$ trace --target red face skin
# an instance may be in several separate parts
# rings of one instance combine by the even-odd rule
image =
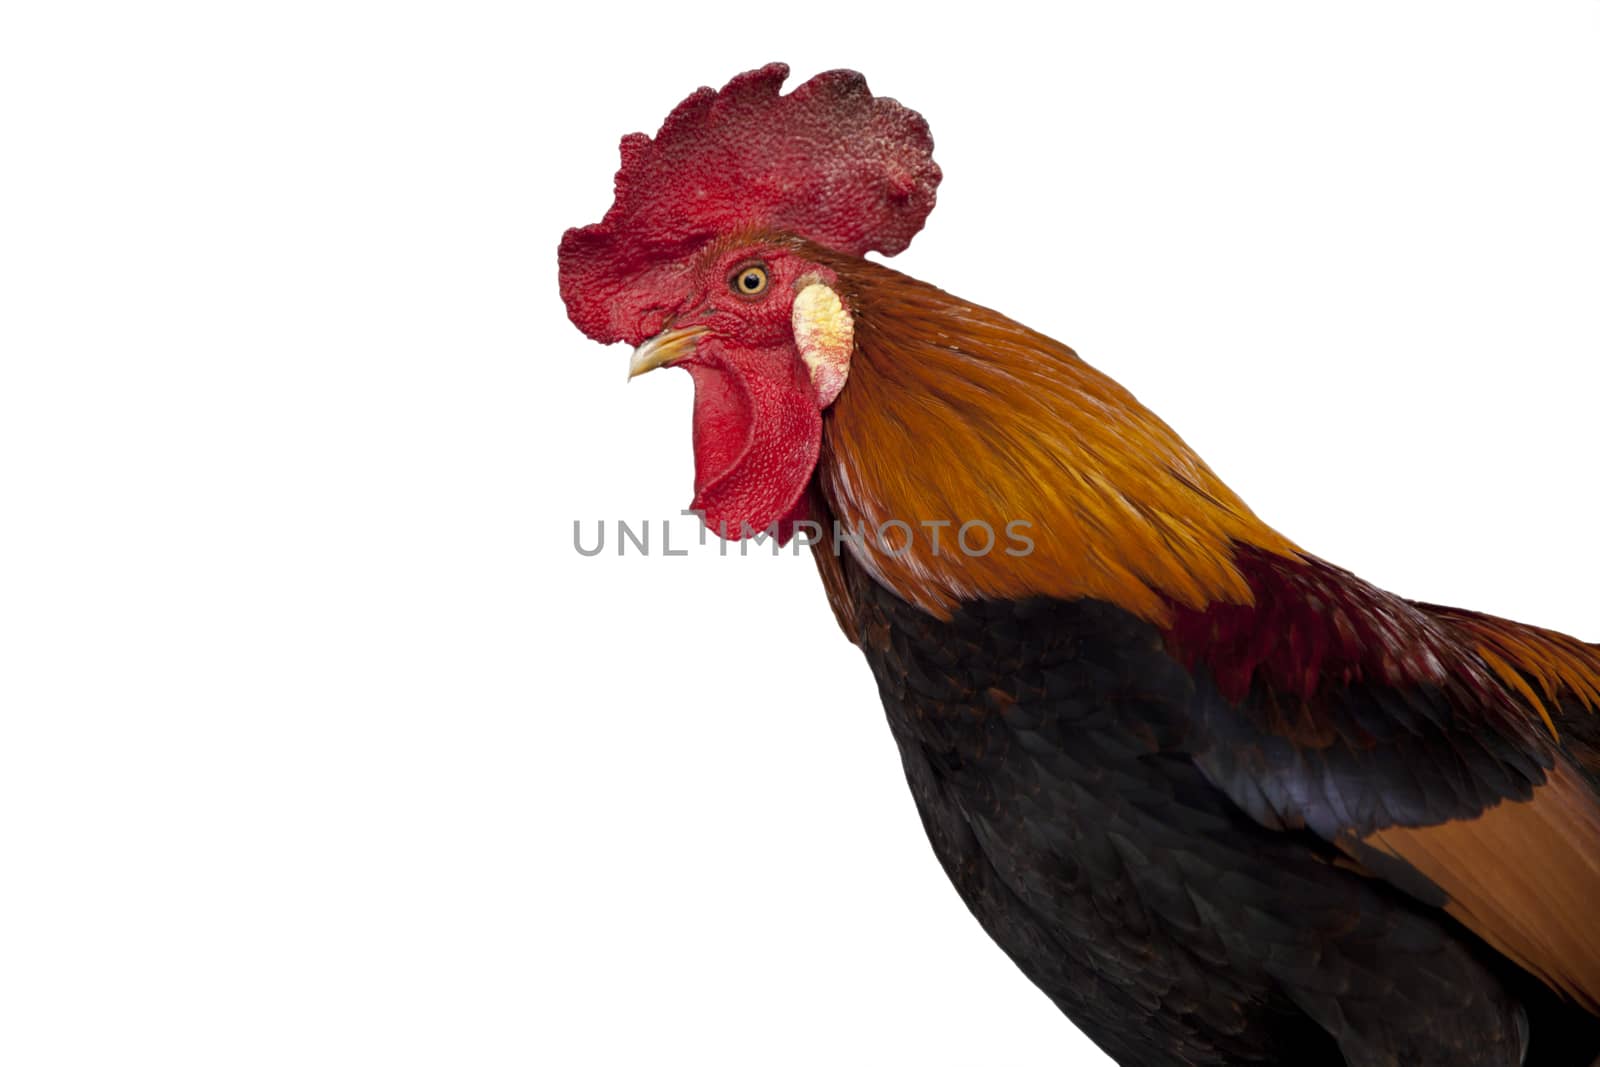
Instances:
[[[706,328],[691,353],[672,362],[689,370],[695,385],[693,436],[696,470],[693,509],[700,511],[708,528],[729,540],[750,536],[777,525],[780,542],[792,536],[794,522],[806,517],[806,488],[818,458],[821,436],[821,407],[795,342],[791,311],[797,291],[815,281],[836,285],[835,275],[780,245],[747,242],[732,246],[717,244],[695,259],[679,277],[675,293],[652,293],[646,306],[678,308],[676,313],[664,318],[659,329]],[[766,271],[766,286],[756,295],[735,290],[739,279],[753,267]]]

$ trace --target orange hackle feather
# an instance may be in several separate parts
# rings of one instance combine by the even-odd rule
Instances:
[[[1554,735],[1560,735],[1548,705],[1560,705],[1568,697],[1589,714],[1600,709],[1600,646],[1589,644],[1565,634],[1467,610],[1424,604],[1427,611],[1448,620],[1472,641],[1483,660],[1539,714]]]
[[[963,599],[1038,596],[1107,599],[1152,622],[1165,622],[1173,602],[1197,607],[1215,601],[1248,603],[1253,593],[1232,561],[1235,544],[1292,554],[1295,546],[1260,521],[1169,428],[1123,388],[1082,361],[1070,348],[996,313],[887,268],[812,247],[806,253],[835,271],[856,325],[849,385],[826,415],[819,484],[834,517],[851,529],[869,532],[856,556],[880,583],[941,618]],[[955,538],[964,523],[984,523],[996,538],[988,554],[962,550]],[[912,538],[897,530],[879,543],[870,533],[895,520],[911,526]],[[1007,537],[1008,523],[1034,543],[1031,552]],[[943,523],[937,550],[928,523]],[[974,526],[972,548],[981,549],[985,539]]]

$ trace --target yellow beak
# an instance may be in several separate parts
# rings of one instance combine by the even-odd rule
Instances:
[[[703,325],[677,329],[668,329],[635,348],[629,364],[629,379],[662,366],[668,366],[692,353],[700,335],[708,331]]]

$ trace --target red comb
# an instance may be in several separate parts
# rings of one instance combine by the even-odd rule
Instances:
[[[559,250],[561,292],[572,321],[595,341],[642,340],[652,311],[663,311],[637,283],[652,272],[671,270],[711,238],[747,228],[794,234],[829,248],[858,256],[872,249],[891,256],[905,249],[933,207],[940,171],[931,158],[932,140],[923,118],[889,98],[873,98],[861,74],[843,69],[819,74],[784,96],[779,94],[788,66],[776,63],[735,76],[720,92],[700,88],[672,111],[654,140],[640,133],[623,137],[613,205],[599,224],[566,231]],[[640,299],[628,300],[629,290],[640,291]]]

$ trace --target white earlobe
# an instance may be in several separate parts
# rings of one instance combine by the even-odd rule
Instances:
[[[832,403],[844,386],[853,349],[853,319],[834,290],[822,282],[814,282],[801,289],[794,300],[792,318],[795,340],[801,357],[808,368],[819,408],[825,408]]]

